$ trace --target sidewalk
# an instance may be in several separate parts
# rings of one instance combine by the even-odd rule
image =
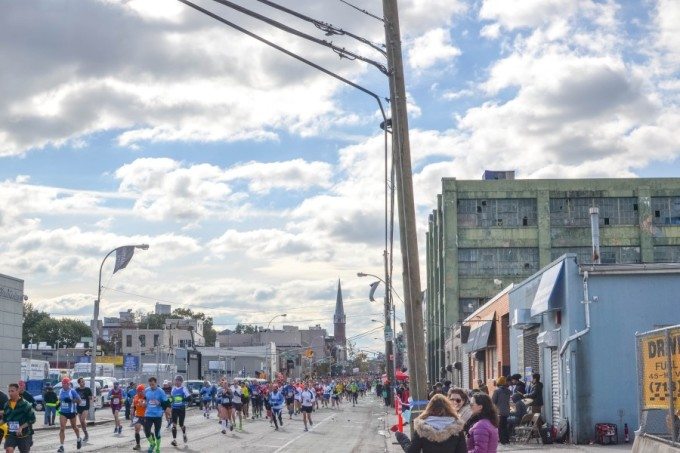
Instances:
[[[532,443],[530,444],[519,444],[499,445],[498,452],[534,452],[538,451],[566,453],[598,453],[621,452],[628,452],[632,451],[632,443],[627,444],[609,445],[605,446],[601,445],[571,445],[557,444],[547,445]],[[390,427],[396,424],[397,420],[393,407],[387,415],[385,422],[386,428],[386,439],[387,453],[403,453],[403,450],[396,440],[394,433],[390,431]],[[409,436],[410,430],[409,426],[404,426],[404,432]]]

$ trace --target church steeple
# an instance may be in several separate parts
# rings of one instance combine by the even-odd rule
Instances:
[[[334,315],[334,330],[335,356],[337,361],[341,363],[346,361],[346,329],[345,331],[346,317],[344,311],[342,293],[340,281],[338,279],[338,285],[336,301],[336,307]]]
[[[338,280],[338,284],[336,302],[336,306],[334,316],[334,323],[340,323],[345,324],[346,318],[344,311],[342,292],[340,280]]]

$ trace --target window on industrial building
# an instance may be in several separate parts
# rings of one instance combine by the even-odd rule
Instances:
[[[153,343],[154,347],[159,345],[159,336],[158,334],[154,334],[153,339]]]
[[[599,207],[600,226],[638,225],[638,219],[637,198],[633,197],[587,197],[583,198],[550,198],[550,214],[551,226],[556,227],[590,227],[590,217],[589,208],[594,207]]]
[[[538,248],[529,248],[509,247],[507,248],[462,248],[458,250],[459,274],[462,276],[485,276],[489,277],[504,276],[517,276],[530,275],[538,270]]]
[[[502,228],[535,227],[537,224],[537,207],[535,199],[459,199],[457,216],[458,218],[458,226],[462,228],[482,228],[497,227]]]
[[[132,347],[132,335],[126,335],[126,347]]]
[[[486,302],[486,299],[482,298],[459,298],[459,314],[462,319],[466,318]]]
[[[653,252],[654,258],[654,262],[671,263],[675,263],[680,262],[680,246],[673,245],[671,246],[655,246]]]
[[[144,335],[140,335],[139,339],[140,341],[140,346],[142,347],[146,347],[146,336]]]
[[[652,209],[654,212],[653,223],[656,225],[680,225],[680,197],[652,197]]]
[[[632,264],[641,262],[641,258],[640,247],[633,246],[629,247],[600,247],[600,260],[602,264]],[[551,259],[554,260],[567,253],[573,253],[577,255],[577,260],[579,264],[590,264],[593,262],[592,255],[592,247],[560,247],[551,249]]]

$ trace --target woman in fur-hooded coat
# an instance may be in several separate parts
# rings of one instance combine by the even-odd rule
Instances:
[[[406,453],[467,453],[466,443],[463,432],[463,423],[458,418],[455,410],[449,400],[444,395],[436,394],[429,402],[425,410],[414,422],[414,436],[410,441],[404,433],[396,432],[397,439]]]

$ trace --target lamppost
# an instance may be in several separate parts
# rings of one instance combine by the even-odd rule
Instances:
[[[148,250],[149,244],[140,244],[138,245],[130,245],[118,247],[110,251],[103,259],[100,268],[99,275],[98,294],[94,304],[94,311],[91,329],[92,331],[92,344],[91,365],[90,388],[96,393],[95,379],[96,369],[96,363],[98,336],[98,321],[101,296],[102,282],[102,276],[103,266],[106,260],[111,254],[116,253],[116,264],[114,270],[114,274],[119,270],[124,269],[131,259],[135,249]],[[88,421],[95,422],[95,410],[89,411]]]
[[[396,328],[396,316],[393,302],[390,296],[394,293],[401,301],[401,298],[384,279],[376,275],[367,273],[359,272],[356,276],[361,277],[371,276],[377,279],[385,285],[384,310],[384,322],[373,320],[370,321],[374,322],[380,322],[384,326],[385,344],[386,366],[386,372],[390,383],[393,389],[396,384],[396,363],[394,355],[395,345],[394,339],[395,339],[394,331],[391,326],[391,322]],[[392,321],[390,318],[390,310],[392,313]]]
[[[285,317],[288,315],[285,313],[283,314],[278,314],[272,318],[269,322],[267,326],[267,331],[268,331],[271,324],[273,320],[277,318],[278,317]]]

